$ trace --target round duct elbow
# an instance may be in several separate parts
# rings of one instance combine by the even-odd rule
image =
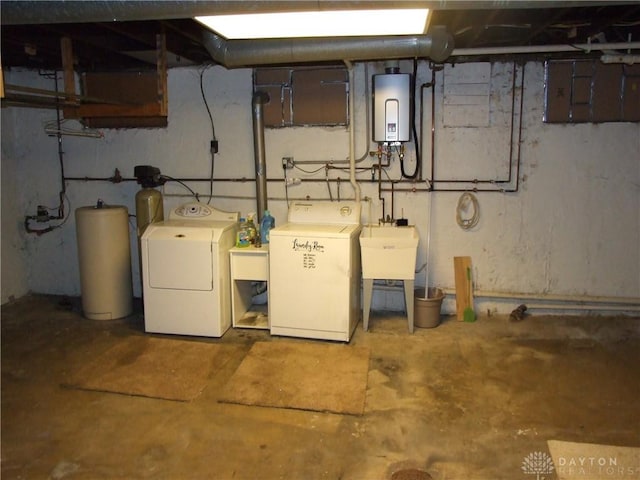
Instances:
[[[431,47],[429,57],[435,62],[439,63],[444,61],[452,54],[454,47],[454,40],[452,35],[448,32],[444,26],[434,26],[429,31],[428,35],[431,39]]]

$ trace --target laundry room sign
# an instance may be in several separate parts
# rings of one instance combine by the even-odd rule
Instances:
[[[302,252],[302,267],[305,269],[315,269],[317,266],[317,253],[324,253],[324,245],[317,240],[312,240],[306,239],[302,241],[296,237],[292,243],[292,248],[294,252]]]
[[[303,251],[311,253],[311,252],[320,253],[324,252],[324,245],[319,242],[320,241],[314,240],[310,240],[306,239],[302,241],[297,238],[295,238],[292,243],[292,247],[294,251]]]

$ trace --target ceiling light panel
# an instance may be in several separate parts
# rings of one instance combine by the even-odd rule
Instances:
[[[330,37],[398,35],[419,35],[425,33],[429,9],[383,9],[381,10],[356,10],[270,13],[202,16],[195,19],[227,39],[287,38],[294,37]]]

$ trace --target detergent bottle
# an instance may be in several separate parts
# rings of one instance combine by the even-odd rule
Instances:
[[[250,234],[248,224],[245,218],[241,217],[239,221],[239,225],[236,238],[236,246],[242,248],[250,246]]]
[[[255,224],[254,221],[255,213],[251,213],[247,215],[247,227],[249,239],[249,244],[250,244],[255,246],[258,239],[257,234],[257,229]]]
[[[275,220],[273,216],[271,216],[269,210],[265,210],[261,221],[260,230],[260,236],[262,244],[269,244],[269,238],[270,230],[275,227]]]

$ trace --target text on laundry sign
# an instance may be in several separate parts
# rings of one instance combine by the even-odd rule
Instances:
[[[307,240],[301,241],[297,238],[293,240],[292,247],[294,251],[317,252],[324,252],[324,246],[317,241],[313,241]]]

